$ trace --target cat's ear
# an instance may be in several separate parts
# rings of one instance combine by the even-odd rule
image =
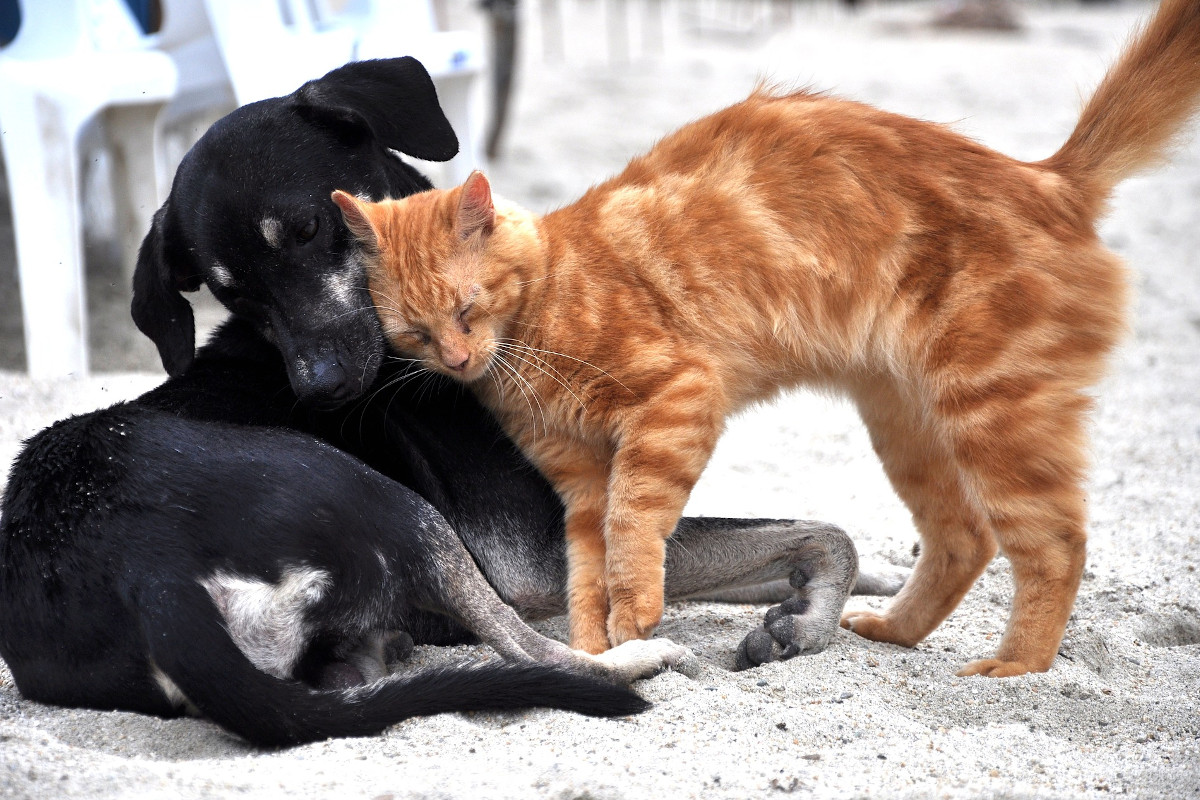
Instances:
[[[489,182],[483,173],[477,170],[471,173],[462,187],[456,223],[459,236],[464,241],[479,233],[486,237],[493,231],[495,224],[495,211]]]
[[[331,194],[331,198],[341,211],[343,219],[349,230],[360,242],[373,248],[378,248],[378,236],[367,207],[369,203],[341,190],[336,190]]]

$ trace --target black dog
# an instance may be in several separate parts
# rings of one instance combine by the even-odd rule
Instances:
[[[61,422],[31,439],[13,466],[0,520],[0,651],[24,695],[48,703],[170,714],[196,710],[251,741],[269,744],[375,732],[409,715],[547,704],[593,714],[631,714],[645,703],[619,685],[678,661],[687,652],[663,640],[631,643],[598,658],[582,656],[533,632],[518,617],[548,617],[566,609],[562,508],[556,496],[469,395],[439,381],[413,383],[402,362],[387,360],[356,252],[328,194],[344,185],[376,200],[428,188],[428,182],[390,150],[430,160],[450,158],[458,148],[425,70],[409,58],[345,66],[289,95],[243,107],[216,124],[188,154],[142,248],[135,276],[134,319],[155,342],[172,379],[136,401]],[[740,587],[738,599],[789,596],[738,651],[743,666],[824,648],[858,569],[853,545],[840,529],[818,523],[685,518],[668,544],[667,593],[673,599]],[[382,681],[385,646],[463,642],[474,635],[512,662]],[[178,294],[203,282],[235,313],[196,354],[190,305]],[[864,589],[894,592],[887,580]]]

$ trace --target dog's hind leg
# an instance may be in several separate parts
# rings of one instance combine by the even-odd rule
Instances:
[[[823,651],[836,631],[844,604],[858,577],[858,558],[852,542],[842,529],[826,523],[803,521],[763,521],[752,525],[747,520],[684,519],[668,542],[666,568],[667,598],[680,599],[720,596],[756,602],[778,600],[785,582],[790,591],[780,604],[768,610],[763,625],[750,633],[738,648],[738,668]]]
[[[508,661],[531,661],[571,669],[625,685],[681,663],[692,656],[688,649],[664,639],[632,642],[596,657],[574,650],[533,630],[499,596],[480,571],[459,538],[445,525],[443,534],[427,539],[427,556],[437,567],[424,600],[425,608],[451,616]]]
[[[794,590],[789,579],[778,579],[764,583],[727,589],[721,589],[694,595],[688,599],[739,604],[773,604],[782,602],[792,596]],[[880,563],[870,564],[860,561],[859,573],[850,594],[865,596],[893,596],[899,592],[911,574],[911,569]]]

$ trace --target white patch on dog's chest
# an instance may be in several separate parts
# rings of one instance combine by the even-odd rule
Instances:
[[[199,580],[225,620],[227,630],[236,645],[257,668],[277,678],[286,679],[293,677],[293,671],[309,640],[307,611],[321,599],[332,585],[331,577],[326,571],[302,566],[290,566],[285,569],[277,584],[220,571]]]

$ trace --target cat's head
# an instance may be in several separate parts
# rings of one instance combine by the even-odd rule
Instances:
[[[520,280],[503,254],[504,243],[496,244],[497,216],[488,180],[481,172],[474,172],[460,188],[424,192],[398,200],[372,202],[338,190],[332,194],[350,231],[358,238],[366,257],[369,287],[386,337],[400,354],[420,360],[425,367],[467,383],[482,377],[490,367],[497,349],[502,348],[508,325],[520,300]]]

